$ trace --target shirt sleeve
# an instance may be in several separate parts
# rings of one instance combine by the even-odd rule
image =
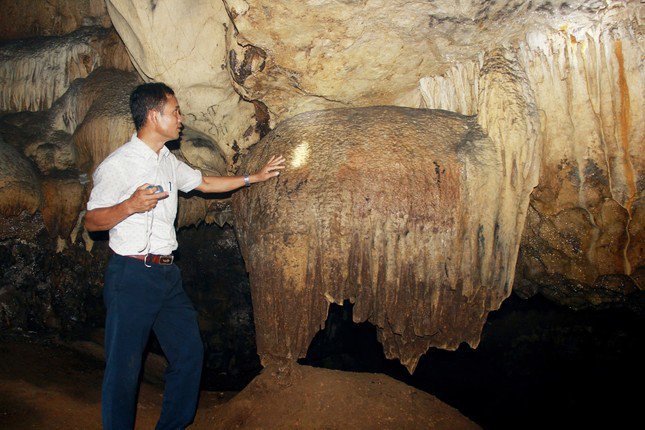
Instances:
[[[199,186],[202,182],[202,173],[198,170],[192,168],[185,163],[179,160],[175,159],[177,164],[176,173],[177,188],[183,192],[189,192]]]
[[[120,202],[124,189],[124,185],[122,182],[123,175],[115,166],[109,163],[102,163],[96,170],[93,175],[93,187],[87,205],[87,210],[114,206]]]

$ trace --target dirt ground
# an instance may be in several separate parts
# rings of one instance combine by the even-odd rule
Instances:
[[[283,367],[268,367],[240,393],[224,392],[202,392],[195,421],[189,430],[212,429],[380,429],[444,429],[448,430],[475,429],[480,428],[456,410],[430,395],[381,374],[344,372],[291,364]],[[26,340],[0,338],[0,429],[14,430],[33,429],[100,429],[100,394],[103,363],[92,356],[60,344],[34,342]],[[144,381],[141,386],[137,412],[136,429],[153,429],[160,412],[162,401],[162,385]]]
[[[253,429],[282,430],[297,429],[356,430],[413,429],[436,430],[473,430],[481,428],[456,410],[435,397],[382,374],[348,372],[303,366],[292,363],[284,366],[268,366],[242,391],[231,400],[215,407],[216,420],[214,429],[222,430],[237,429]]]
[[[59,345],[49,345],[17,340],[4,340],[0,341],[0,429],[12,430],[35,429],[76,429],[89,430],[101,428],[100,407],[100,394],[103,369],[103,364],[92,357]],[[160,413],[162,401],[162,386],[143,381],[141,387],[137,412],[136,429],[153,429]],[[209,429],[213,427],[212,407],[230,399],[236,393],[224,392],[209,392],[203,391],[201,397],[195,422],[191,429]]]

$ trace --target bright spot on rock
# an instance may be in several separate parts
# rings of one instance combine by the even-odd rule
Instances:
[[[307,162],[310,152],[309,148],[309,144],[307,141],[303,141],[294,150],[292,158],[291,167],[298,168],[304,166]]]

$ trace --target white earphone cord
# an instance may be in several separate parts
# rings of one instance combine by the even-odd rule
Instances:
[[[154,222],[155,211],[156,207],[146,212],[145,220],[146,226],[145,237],[146,241],[144,247],[137,252],[145,252],[146,257],[150,251],[152,230],[152,226]],[[160,158],[159,154],[155,172],[155,177],[153,183],[153,185],[157,183],[159,168]],[[148,259],[144,258],[144,265],[147,267],[152,267],[146,263]],[[150,216],[150,223],[148,223],[148,219]]]

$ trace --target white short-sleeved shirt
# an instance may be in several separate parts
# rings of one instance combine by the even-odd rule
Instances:
[[[113,206],[129,198],[137,188],[146,183],[162,186],[164,191],[169,191],[169,197],[160,201],[152,211],[133,214],[113,227],[109,233],[109,246],[116,253],[122,255],[169,254],[178,247],[174,224],[177,211],[178,191],[189,192],[201,184],[202,174],[179,160],[164,146],[158,154],[137,137],[135,132],[131,140],[109,155],[99,166],[93,174],[93,188],[87,206],[88,210]]]

